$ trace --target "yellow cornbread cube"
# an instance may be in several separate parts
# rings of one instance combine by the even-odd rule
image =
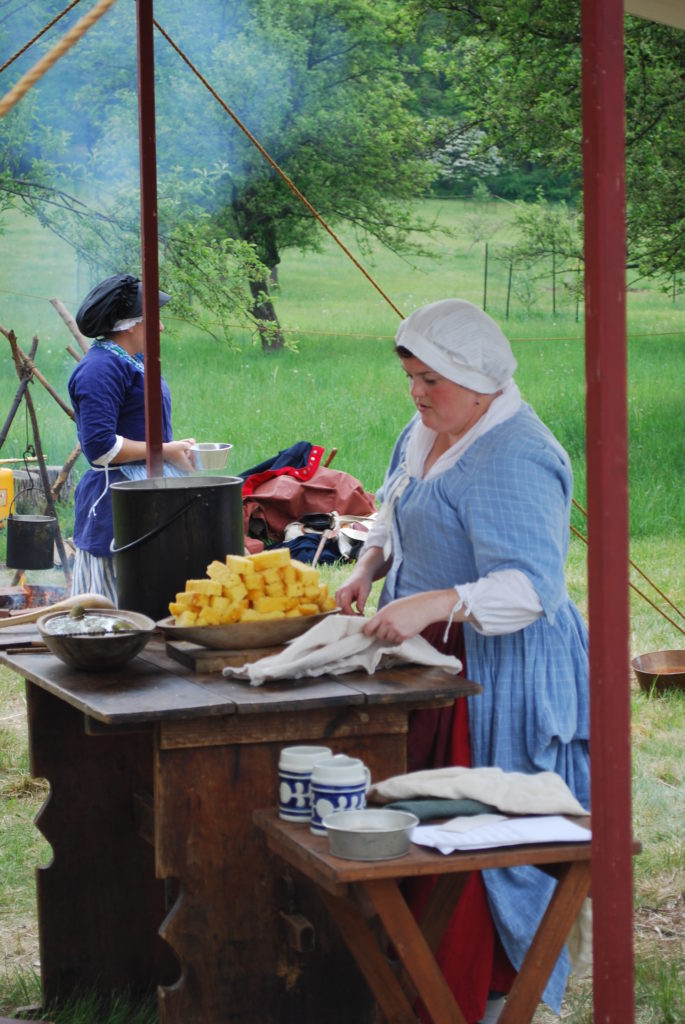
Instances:
[[[220,624],[221,616],[219,611],[210,605],[206,605],[198,614],[197,619],[197,625],[216,625]]]
[[[184,607],[188,607],[192,604],[193,596],[190,592],[186,591],[176,593],[176,603]]]
[[[265,595],[259,597],[254,604],[254,610],[260,613],[265,613],[273,611],[285,611],[287,599],[281,596],[273,596]]]
[[[223,591],[223,596],[230,598],[232,601],[236,602],[240,601],[246,597],[248,592],[241,578],[238,578],[237,582],[229,586],[224,586]]]
[[[296,568],[290,563],[280,568],[280,578],[287,584],[296,582],[297,578]]]
[[[283,583],[279,581],[278,583],[270,583],[266,585],[266,594],[270,596],[285,596],[285,587]]]
[[[230,554],[226,556],[225,563],[227,568],[232,571],[241,576],[246,575],[254,570],[250,558],[246,556],[234,555]]]
[[[215,595],[220,596],[222,591],[220,582],[210,579],[192,579],[187,580],[185,590],[188,592],[192,592],[204,594],[211,596]]]
[[[304,588],[302,583],[298,581],[290,582],[285,584],[285,592],[286,596],[295,598],[303,596],[304,592]]]
[[[284,618],[285,616],[285,612],[281,610],[276,610],[260,612],[250,608],[242,611],[240,620],[241,622],[250,621],[263,621]]]
[[[265,585],[281,582],[281,568],[274,568],[272,569],[266,569],[261,571],[260,573]]]
[[[319,614],[320,610],[318,604],[314,603],[305,603],[307,602],[299,604],[299,611],[302,616]]]
[[[210,600],[210,606],[216,610],[220,615],[222,617],[228,613],[230,609],[234,606],[235,602],[224,596],[213,596]]]
[[[239,621],[243,622],[248,621],[256,621],[261,618],[260,614],[256,612],[253,608],[243,609],[240,613],[240,617]]]
[[[252,562],[254,570],[259,572],[284,566],[290,562],[290,550],[287,548],[276,548],[254,554],[249,556]]]
[[[319,575],[317,569],[298,560],[292,559],[291,565],[295,570],[298,578],[305,586],[318,585],[319,581]]]
[[[239,575],[228,568],[222,562],[214,561],[207,568],[207,574],[209,578],[219,583],[224,587],[229,587],[241,582],[241,578]]]
[[[175,625],[180,626],[192,626],[196,624],[197,620],[197,616],[195,612],[188,610],[184,610],[175,620]]]
[[[242,576],[242,581],[248,592],[256,590],[263,591],[265,586],[264,578],[262,574],[256,573],[251,571],[251,572]]]

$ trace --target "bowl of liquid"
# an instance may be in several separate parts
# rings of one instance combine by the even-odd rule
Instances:
[[[120,610],[83,609],[76,606],[69,611],[51,612],[38,619],[37,625],[43,640],[50,651],[72,668],[96,672],[107,671],[118,668],[133,658],[145,647],[156,627],[155,621],[140,613]]]
[[[685,650],[665,650],[642,654],[633,659],[631,663],[641,689],[646,692],[659,695],[670,689],[685,689]]]

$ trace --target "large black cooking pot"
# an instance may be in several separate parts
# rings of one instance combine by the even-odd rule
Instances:
[[[242,479],[235,477],[163,477],[117,482],[111,486],[114,533],[113,548],[119,607],[143,613],[156,620],[167,617],[169,604],[190,578],[204,578],[210,561],[225,559],[226,554],[244,554],[244,540],[242,506]]]

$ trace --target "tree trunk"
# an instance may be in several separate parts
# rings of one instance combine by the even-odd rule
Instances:
[[[271,352],[281,350],[284,346],[284,339],[276,313],[268,292],[268,285],[266,281],[251,281],[250,286],[254,301],[251,311],[257,321],[258,330],[261,338],[263,352]]]

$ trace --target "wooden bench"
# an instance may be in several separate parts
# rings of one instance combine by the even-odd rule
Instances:
[[[465,1024],[465,1019],[433,956],[471,871],[531,864],[557,877],[558,884],[500,1016],[500,1024],[524,1024],[531,1021],[547,981],[591,886],[591,843],[550,843],[454,853],[445,856],[434,850],[412,845],[408,855],[391,860],[366,862],[338,859],[329,853],[327,837],[314,836],[305,824],[280,821],[276,809],[255,811],[254,823],[264,831],[269,849],[313,881],[373,993],[386,1020],[392,1024],[415,1024],[414,1001],[418,994],[434,1024]],[[404,878],[430,875],[439,876],[420,924],[416,922],[402,894],[400,884]],[[410,984],[403,983],[391,968],[362,908],[369,903],[382,922],[388,940],[397,951]],[[577,818],[578,823],[589,827],[589,818]]]

